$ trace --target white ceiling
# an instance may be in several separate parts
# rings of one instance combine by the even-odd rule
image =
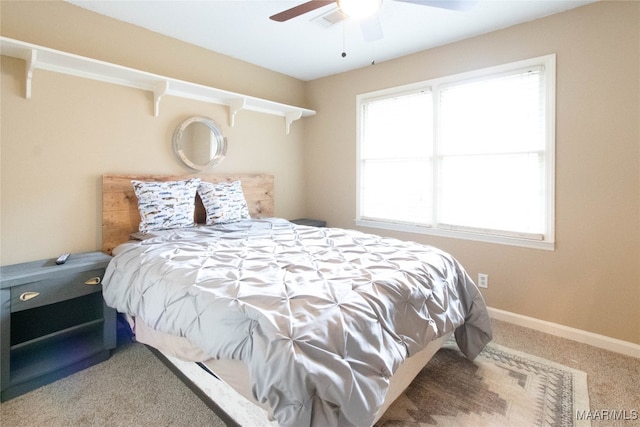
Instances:
[[[70,3],[183,41],[306,81],[370,65],[372,61],[380,62],[561,12],[590,3],[597,0],[481,0],[467,11],[454,11],[390,0],[384,0],[379,16],[384,36],[381,40],[369,43],[364,40],[359,23],[352,19],[327,27],[312,19],[336,9],[332,4],[283,23],[271,21],[268,17],[305,1],[247,0],[226,1],[218,0],[143,0],[131,1],[65,0]]]

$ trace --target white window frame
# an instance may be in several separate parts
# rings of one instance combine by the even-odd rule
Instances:
[[[356,217],[355,222],[357,226],[423,234],[491,243],[547,250],[555,250],[555,152],[556,54],[543,56],[449,76],[429,80],[412,84],[357,95],[356,100],[357,115],[356,122],[357,133],[356,172]],[[435,225],[428,226],[390,221],[366,219],[361,217],[361,146],[363,131],[363,104],[378,98],[385,98],[423,90],[433,91],[434,109],[438,98],[438,91],[441,86],[472,79],[481,79],[524,68],[544,66],[545,90],[545,137],[546,229],[543,235],[533,235],[514,233],[503,233],[490,230],[465,229],[461,227],[453,228]],[[433,133],[437,136],[437,128]]]

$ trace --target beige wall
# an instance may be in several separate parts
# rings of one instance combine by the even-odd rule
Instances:
[[[276,180],[276,215],[289,218],[303,215],[304,184],[302,167],[304,119],[294,122],[287,136],[283,117],[245,111],[237,113],[235,126],[230,128],[226,107],[171,97],[163,97],[159,117],[153,117],[153,95],[147,92],[40,70],[35,70],[32,99],[24,99],[24,61],[2,56],[0,159],[1,222],[0,265],[57,256],[60,252],[94,251],[101,247],[101,176],[105,173],[192,173],[175,159],[171,146],[172,131],[180,122],[193,115],[209,116],[219,123],[228,139],[227,159],[212,172],[273,173]],[[301,81],[198,48],[130,25],[106,18],[62,2],[4,2],[0,3],[1,35],[156,73],[303,107],[305,85]]]
[[[451,252],[462,261],[474,279],[479,271],[489,274],[489,288],[483,291],[489,306],[640,344],[640,131],[640,2],[603,2],[366,68],[310,82],[307,89],[309,102],[319,113],[307,122],[306,161],[308,198],[307,213],[327,220],[330,226],[354,227],[355,207],[355,98],[357,94],[551,53],[557,53],[557,81],[556,250],[552,252],[459,240],[367,229],[376,233],[433,244]]]
[[[220,123],[229,139],[228,156],[216,172],[267,172],[276,174],[276,215],[287,217],[304,215],[328,220],[330,226],[354,227],[355,210],[355,98],[356,94],[551,53],[557,53],[557,120],[556,221],[557,249],[551,252],[376,230],[366,230],[436,245],[457,256],[474,276],[479,272],[489,273],[490,285],[484,293],[490,306],[640,344],[640,2],[604,2],[367,68],[306,83],[79,9],[61,2],[0,2],[2,35],[151,72],[317,110],[318,115],[293,123],[291,135],[285,135],[281,118],[258,113],[239,112],[235,128],[229,128],[224,107],[172,98],[163,100],[159,118],[152,117],[152,95],[140,91],[36,70],[32,100],[24,99],[24,62],[2,57],[0,184],[1,265],[53,256],[61,252],[100,249],[100,176],[104,173],[167,173],[188,172],[175,161],[169,143],[174,127],[189,115],[208,115]]]

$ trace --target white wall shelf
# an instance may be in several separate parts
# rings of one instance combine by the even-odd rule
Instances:
[[[41,69],[120,85],[149,91],[154,94],[154,116],[158,116],[162,99],[166,96],[174,96],[228,106],[229,114],[229,125],[234,127],[236,114],[242,110],[250,110],[285,117],[285,132],[289,133],[291,124],[300,118],[314,115],[316,111],[270,101],[185,81],[179,80],[64,52],[0,36],[0,54],[25,60],[25,98],[30,99],[32,95],[32,83],[34,69]]]

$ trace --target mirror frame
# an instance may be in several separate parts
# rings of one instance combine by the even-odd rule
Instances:
[[[221,163],[224,159],[226,155],[227,145],[227,141],[216,122],[209,118],[202,116],[194,116],[185,120],[175,129],[172,141],[174,153],[185,165],[192,169],[199,171],[204,171],[214,167]],[[203,142],[215,143],[213,152],[209,160],[206,164],[199,164],[188,158],[183,149],[183,145],[188,141],[184,141],[184,134],[187,128],[193,123],[201,123],[208,127],[211,132],[213,140]],[[197,143],[201,141],[193,141]]]

